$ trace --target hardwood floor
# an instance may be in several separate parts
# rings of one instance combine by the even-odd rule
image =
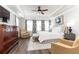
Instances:
[[[18,45],[13,48],[9,53],[10,54],[51,54],[51,53],[48,49],[42,50],[29,51],[27,51],[29,39],[20,39]]]

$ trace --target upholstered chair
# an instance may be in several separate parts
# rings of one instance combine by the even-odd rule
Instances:
[[[20,31],[21,35],[21,38],[30,38],[31,36],[30,32],[25,31],[27,30],[21,29],[21,33]]]
[[[77,39],[74,41],[64,39],[60,39],[60,41],[56,43],[51,43],[51,52],[57,54],[79,54],[79,39]]]

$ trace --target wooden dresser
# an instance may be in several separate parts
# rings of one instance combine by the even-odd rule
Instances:
[[[18,35],[17,26],[9,26],[11,25],[0,24],[0,54],[4,53],[8,53],[18,42]]]

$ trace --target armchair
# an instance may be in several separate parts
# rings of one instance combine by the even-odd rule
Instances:
[[[22,29],[21,32],[21,38],[30,38],[31,34],[30,36],[30,32],[26,32],[28,31]]]
[[[63,39],[60,39],[60,41],[56,43],[51,43],[51,49],[52,53],[59,54],[78,54],[79,52],[79,39],[77,39],[74,41],[67,40]]]

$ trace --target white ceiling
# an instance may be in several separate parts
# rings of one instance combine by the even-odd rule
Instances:
[[[33,10],[37,10],[38,9],[38,5],[26,5],[28,6],[24,5],[20,5],[21,10],[23,11],[25,15],[38,14],[40,13],[32,11]],[[59,5],[41,5],[41,9],[48,9],[48,11],[43,12],[46,14],[44,15],[49,15],[56,10],[56,9],[62,7]]]
[[[40,17],[44,17],[55,16],[67,10],[72,7],[74,6],[70,5],[40,5],[41,7],[41,9],[48,9],[48,11],[43,12],[46,14],[43,15],[40,13],[32,11],[33,10],[37,10],[38,5],[7,5],[8,8],[12,10],[12,11],[20,16],[22,16],[26,18],[29,17],[31,18],[33,16],[34,17],[39,16]]]

